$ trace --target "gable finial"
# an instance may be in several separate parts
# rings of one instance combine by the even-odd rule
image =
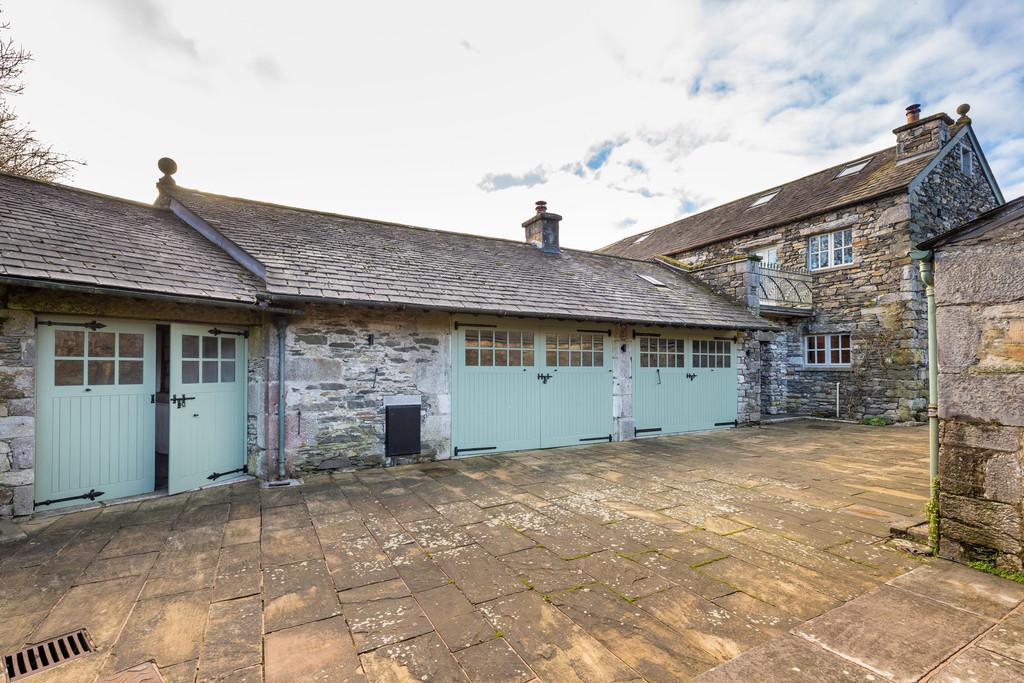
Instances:
[[[158,159],[158,169],[164,174],[158,181],[158,186],[165,185],[174,186],[176,183],[172,176],[177,172],[178,168],[176,163],[172,158],[166,157]]]
[[[971,106],[967,103],[963,103],[956,108],[956,112],[959,116],[956,122],[958,124],[966,124],[971,123],[971,119],[968,115],[969,110],[970,112]]]

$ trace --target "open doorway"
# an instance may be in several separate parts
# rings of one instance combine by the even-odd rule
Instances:
[[[169,417],[170,361],[170,325],[156,325],[156,358],[155,427],[155,490],[160,491],[168,491],[169,464],[169,434],[170,430]]]

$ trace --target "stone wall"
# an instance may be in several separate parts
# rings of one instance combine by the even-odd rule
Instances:
[[[959,560],[986,559],[1019,571],[1024,563],[1024,336],[1024,277],[1020,268],[1024,259],[1024,218],[981,236],[940,247],[935,256],[939,376],[941,553]]]
[[[450,315],[438,312],[426,313],[363,307],[313,306],[301,318],[289,321],[286,345],[286,450],[289,473],[335,468],[356,468],[384,465],[384,397],[404,395],[421,397],[422,455],[403,458],[402,462],[450,457]],[[272,324],[265,329],[270,361],[267,409],[268,460],[273,462],[277,446],[277,336]]]
[[[761,392],[762,386],[760,375],[765,367],[762,358],[762,347],[758,334],[746,333],[739,333],[737,337],[736,349],[737,361],[737,424],[746,426],[758,424],[761,420],[762,404]]]
[[[956,143],[931,172],[914,188],[912,206],[912,230],[915,244],[967,222],[998,205],[998,200],[982,170],[977,150],[972,148],[974,162],[969,173],[963,172],[960,162],[960,146],[971,146],[970,138],[966,137]]]
[[[749,289],[737,270],[747,264],[707,267],[741,258],[763,247],[778,246],[778,264],[784,268],[805,269],[807,262],[807,240],[809,236],[850,227],[853,233],[854,264],[813,272],[811,285],[815,311],[810,318],[773,318],[785,328],[785,339],[772,339],[770,370],[765,363],[762,372],[768,372],[770,390],[763,398],[771,402],[764,412],[835,415],[836,382],[840,387],[840,416],[857,420],[866,415],[883,415],[895,421],[923,420],[926,407],[926,377],[922,370],[926,345],[926,321],[913,302],[921,297],[921,288],[908,255],[913,246],[908,228],[911,210],[907,196],[896,194],[846,209],[718,243],[676,256],[683,264],[703,268],[692,273],[723,294],[730,290],[749,297]],[[804,366],[803,335],[822,333],[852,333],[852,368],[822,370]]]
[[[8,289],[0,285],[0,517],[31,514],[33,508],[34,490],[34,445],[35,441],[34,406],[35,331],[33,313],[26,311],[8,309]]]

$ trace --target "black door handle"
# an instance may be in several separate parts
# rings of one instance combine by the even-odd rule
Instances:
[[[180,397],[175,394],[171,396],[170,402],[175,403],[179,409],[185,407],[185,402],[189,400],[193,400],[197,397],[190,397],[183,394]]]

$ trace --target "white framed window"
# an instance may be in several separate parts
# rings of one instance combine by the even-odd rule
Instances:
[[[779,190],[774,190],[770,192],[760,196],[751,204],[749,208],[760,206],[765,204],[772,200],[779,192]]]
[[[851,363],[851,335],[846,333],[826,334],[808,335],[804,337],[804,361],[806,366],[827,367],[849,367]]]
[[[852,229],[848,229],[812,236],[808,240],[808,269],[813,271],[821,269],[849,264],[853,262]]]
[[[856,162],[852,163],[843,168],[834,178],[840,178],[857,173],[864,169],[870,162],[873,158],[869,158]]]
[[[974,166],[973,159],[973,154],[971,149],[968,145],[962,144],[960,146],[960,163],[962,172],[968,175],[972,175]]]
[[[732,346],[731,341],[711,340],[693,340],[692,345],[692,363],[694,368],[731,368]]]

